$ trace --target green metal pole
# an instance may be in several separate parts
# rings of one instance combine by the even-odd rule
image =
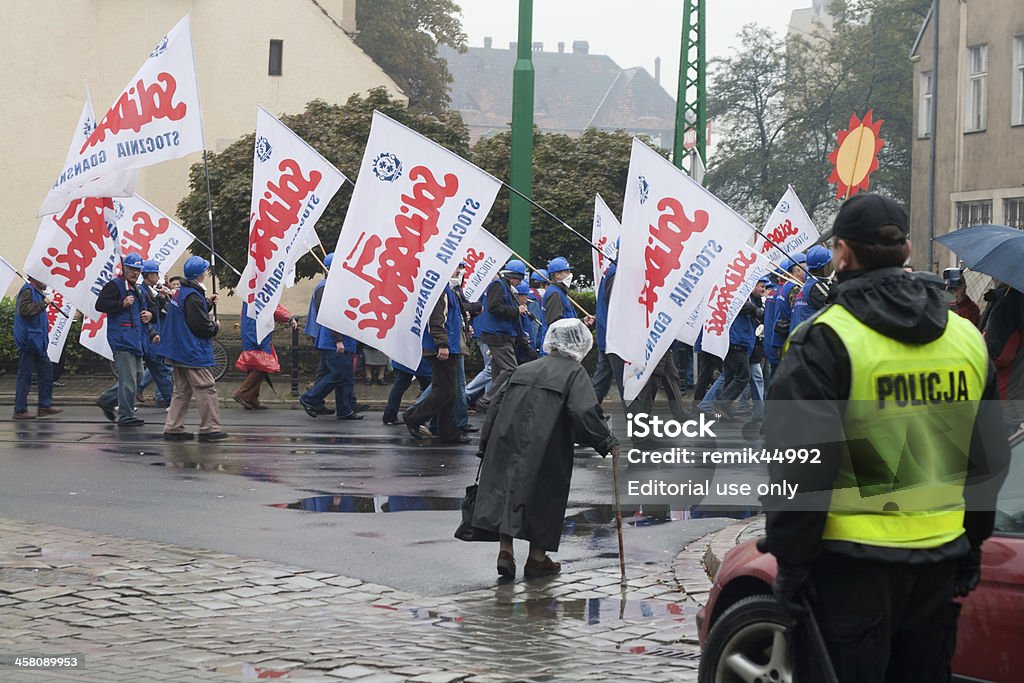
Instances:
[[[685,132],[687,128],[686,116],[687,108],[687,76],[689,68],[688,33],[688,19],[690,12],[690,0],[684,0],[680,47],[680,56],[678,76],[675,125],[673,151],[673,163],[678,169],[683,169],[683,161],[686,155],[684,144]]]
[[[532,171],[534,92],[534,70],[532,62],[532,0],[519,0],[519,23],[517,55],[513,76],[513,105],[511,135],[510,185],[526,195],[532,197]],[[511,193],[509,211],[509,246],[526,259],[530,258],[531,207],[529,203]]]
[[[682,168],[687,155],[684,142],[686,131],[693,127],[696,131],[696,150],[705,166],[707,161],[706,54],[706,0],[684,0],[675,130],[673,150],[673,161],[678,168]]]

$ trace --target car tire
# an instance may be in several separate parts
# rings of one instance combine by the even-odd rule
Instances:
[[[698,683],[748,683],[754,681],[769,683],[791,683],[795,680],[789,634],[794,622],[770,595],[755,595],[741,599],[723,612],[712,626],[701,658]]]

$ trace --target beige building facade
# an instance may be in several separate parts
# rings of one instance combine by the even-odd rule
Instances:
[[[60,170],[84,101],[86,80],[97,117],[101,117],[143,62],[151,48],[186,14],[190,14],[207,148],[218,152],[255,127],[257,103],[277,115],[300,112],[315,97],[335,104],[380,85],[404,99],[397,85],[354,42],[356,0],[4,0],[4,21],[0,23],[0,35],[7,64],[0,77],[0,150],[0,178],[6,191],[0,214],[4,233],[0,254],[20,269],[38,228],[37,210]],[[178,203],[188,190],[188,168],[202,157],[198,153],[143,170],[136,192],[173,217]],[[300,286],[285,293],[295,312],[306,313]]]
[[[936,243],[929,262],[929,239],[966,226],[994,223],[1024,229],[1024,33],[1024,3],[1019,0],[939,0],[923,26],[911,55],[914,66],[914,128],[911,217],[915,269],[937,270],[957,265],[955,256]],[[938,61],[933,56],[937,9]],[[935,216],[929,224],[930,204]]]

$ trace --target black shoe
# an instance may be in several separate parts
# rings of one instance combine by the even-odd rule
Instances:
[[[334,411],[325,405],[321,405],[321,406],[315,409],[316,415],[330,415]]]
[[[357,413],[361,413],[369,410],[369,405],[365,404],[357,403],[353,405],[353,412]]]
[[[420,430],[421,425],[414,423],[412,423],[407,420],[404,423],[407,429],[413,438],[418,441],[422,440],[424,437],[419,430]]]
[[[142,419],[137,417],[133,417],[126,420],[118,421],[117,424],[120,427],[132,427],[143,426],[146,422]]]
[[[111,422],[117,422],[117,416],[113,409],[107,406],[101,404],[97,402],[96,404],[100,409],[107,420]]]
[[[302,397],[299,397],[299,402],[306,414],[313,418],[317,418],[321,413],[319,409],[315,406],[304,401]]]
[[[480,431],[480,428],[474,426],[460,427],[460,431],[465,434],[472,433],[476,433]]]
[[[390,426],[396,426],[403,425],[404,421],[399,418],[391,420],[383,420],[383,424]]]
[[[361,420],[365,417],[356,413],[350,413],[349,415],[336,417],[336,419],[341,420]]]
[[[240,405],[246,410],[254,410],[254,405],[237,395],[233,395],[232,397],[234,401]]]
[[[155,400],[153,406],[155,408],[161,409],[165,409],[169,408],[169,402],[161,399],[159,400]]]
[[[222,440],[228,438],[230,434],[220,431],[215,432],[199,433],[198,438],[200,442],[209,442]]]
[[[194,438],[194,434],[190,432],[183,431],[179,432],[163,432],[163,439],[167,441],[189,441]]]
[[[442,444],[457,445],[467,444],[471,443],[471,438],[461,435],[451,439],[446,439],[441,441]]]

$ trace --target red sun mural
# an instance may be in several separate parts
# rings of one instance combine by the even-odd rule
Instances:
[[[873,121],[873,110],[869,110],[861,121],[856,114],[852,115],[848,129],[838,131],[837,136],[838,147],[827,158],[834,168],[827,182],[837,184],[836,198],[845,199],[863,190],[869,190],[869,175],[879,168],[877,155],[886,143],[879,135],[883,120]]]

